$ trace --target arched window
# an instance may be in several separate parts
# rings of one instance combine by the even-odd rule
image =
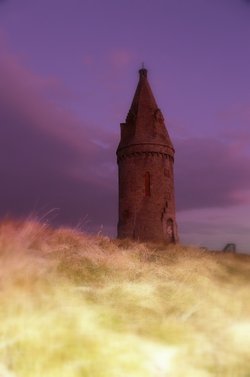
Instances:
[[[144,176],[145,190],[145,196],[147,197],[151,196],[150,178],[150,173],[148,172],[146,172]]]

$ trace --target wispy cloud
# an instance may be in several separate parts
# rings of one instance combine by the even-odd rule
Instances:
[[[176,140],[175,144],[176,150],[176,179],[177,205],[178,209],[197,208],[224,207],[245,203],[246,196],[239,193],[249,189],[250,185],[249,166],[250,162],[250,158],[245,156],[244,152],[235,153],[234,144],[227,144],[215,139],[203,138],[205,139],[194,139]]]
[[[11,55],[5,50],[0,59],[1,85],[0,100],[0,153],[1,195],[4,203],[1,207],[1,214],[9,212],[15,215],[27,215],[31,210],[40,211],[48,210],[55,207],[60,209],[57,221],[74,223],[87,216],[94,226],[105,222],[109,224],[111,220],[109,216],[114,210],[114,190],[109,183],[109,178],[102,174],[103,165],[108,172],[109,156],[112,151],[108,148],[103,148],[93,140],[99,137],[108,145],[113,142],[109,135],[91,130],[90,126],[59,106],[48,97],[60,96],[65,90],[64,85],[56,78],[44,78],[37,75],[25,68],[17,57]],[[111,166],[109,174],[113,174]]]
[[[122,49],[117,49],[112,51],[110,54],[110,60],[114,68],[123,68],[129,65],[133,59],[134,55],[133,54],[130,50],[123,48],[125,49],[120,48]]]

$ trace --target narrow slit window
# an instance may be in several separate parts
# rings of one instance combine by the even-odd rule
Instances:
[[[150,173],[148,172],[146,172],[144,177],[145,181],[145,196],[147,197],[151,196],[150,178]]]

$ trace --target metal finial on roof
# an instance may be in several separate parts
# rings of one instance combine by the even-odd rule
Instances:
[[[140,77],[147,77],[147,69],[145,67],[144,62],[142,62],[142,66],[139,71]]]

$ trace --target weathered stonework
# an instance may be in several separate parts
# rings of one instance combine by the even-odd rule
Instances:
[[[174,160],[174,149],[165,126],[162,114],[156,103],[147,79],[147,70],[143,68],[139,72],[139,82],[125,123],[121,123],[121,139],[117,151],[117,158],[119,173],[119,210],[118,237],[123,238],[132,238],[137,240],[162,241],[169,243],[178,241],[177,227],[175,213],[174,180],[173,168]]]

